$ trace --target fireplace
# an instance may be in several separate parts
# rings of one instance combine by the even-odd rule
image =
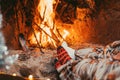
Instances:
[[[87,0],[0,0],[0,8],[2,17],[0,17],[3,20],[0,24],[1,32],[2,32],[5,39],[5,44],[8,48],[8,50],[19,50],[23,49],[25,54],[21,56],[27,56],[25,52],[27,48],[40,52],[44,52],[49,49],[54,50],[64,42],[64,41],[68,43],[69,46],[75,49],[77,49],[81,47],[80,45],[85,44],[96,44],[103,45],[103,46],[116,40],[120,40],[120,12],[119,7],[120,1],[116,0]],[[20,41],[21,37],[25,42],[22,42],[22,44],[26,44],[25,45],[21,45],[21,39]],[[39,54],[35,54],[34,57],[39,56],[41,55]],[[57,53],[55,52],[53,51],[53,53]],[[30,71],[29,69],[28,72]]]
[[[32,46],[36,47],[40,46],[44,48],[55,48],[61,44],[61,42],[65,40],[71,46],[72,46],[83,43],[88,43],[107,44],[112,41],[120,39],[119,34],[120,33],[119,26],[119,12],[118,10],[119,6],[114,6],[118,3],[115,1],[110,0],[112,1],[103,0],[105,1],[87,0],[88,1],[80,0],[71,0],[73,1],[65,0],[56,0],[46,1],[48,0],[43,1],[39,0],[32,1],[24,0],[26,1],[15,0],[11,1],[3,0],[5,1],[1,1],[1,10],[3,17],[2,25],[3,27],[2,29],[5,37],[6,43],[10,49],[19,49],[20,47],[19,43],[18,36],[21,32],[24,35],[28,46]],[[113,2],[115,5],[112,5]],[[111,12],[114,11],[116,12]]]

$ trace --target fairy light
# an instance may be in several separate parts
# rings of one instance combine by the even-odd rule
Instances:
[[[46,80],[51,80],[49,78]]]
[[[28,79],[31,80],[33,80],[33,75],[29,75]]]
[[[11,75],[16,76],[16,74],[14,73]]]

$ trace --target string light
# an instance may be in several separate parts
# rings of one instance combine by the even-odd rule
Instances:
[[[11,75],[16,76],[16,74],[14,73]]]
[[[49,78],[46,80],[51,80]]]
[[[33,80],[33,76],[31,75],[29,75],[28,79],[31,80]]]

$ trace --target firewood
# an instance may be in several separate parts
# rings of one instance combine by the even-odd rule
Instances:
[[[44,33],[56,42],[59,42],[57,40],[59,39],[54,38],[51,36],[45,31],[36,23],[34,21],[34,23],[38,28],[41,32],[41,29]]]
[[[38,45],[41,52],[44,53],[41,48],[41,45],[39,43],[39,41],[38,41],[34,30],[33,27],[32,28],[34,35],[35,38]]]

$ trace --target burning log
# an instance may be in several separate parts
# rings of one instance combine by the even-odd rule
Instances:
[[[55,14],[54,14],[56,9],[59,2],[59,0],[58,0],[56,5],[54,9],[53,8],[53,4],[55,3],[54,0],[53,1],[51,0],[47,1],[49,0],[43,0],[45,1],[40,1],[38,7],[39,16],[40,22],[35,22],[34,20],[33,25],[34,27],[33,28],[36,32],[40,32],[41,33],[37,36],[41,37],[39,39],[41,40],[37,41],[37,45],[38,43],[42,44],[40,45],[44,47],[46,46],[43,46],[47,44],[48,46],[52,44],[52,46],[56,48],[57,46],[58,48],[59,44],[62,44],[60,43],[64,40],[60,33],[57,29],[57,27],[55,23],[54,16],[55,18]],[[35,27],[36,26],[38,27]],[[38,37],[37,38],[38,40]]]
[[[35,33],[34,29],[32,27],[34,35],[34,36],[38,45],[41,52],[44,53],[41,48],[41,45],[40,45]]]
[[[39,31],[42,31],[48,36],[52,39],[57,43],[59,43],[60,42],[53,32],[53,30],[51,28],[50,30],[53,36],[51,36],[45,31],[36,23],[34,24],[38,27]]]

